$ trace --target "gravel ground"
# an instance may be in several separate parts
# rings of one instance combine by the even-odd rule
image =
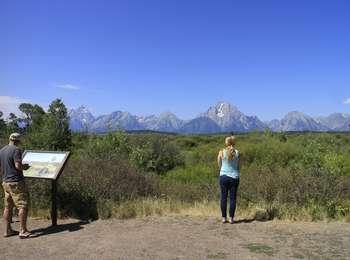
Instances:
[[[273,221],[267,222],[252,222],[243,220],[239,223],[232,225],[228,224],[222,225],[218,219],[173,216],[169,217],[153,217],[141,219],[123,220],[102,220],[90,223],[72,219],[59,221],[59,227],[49,228],[50,221],[29,219],[29,225],[36,237],[22,241],[18,237],[0,238],[0,259],[7,259],[163,259],[350,259],[350,224],[338,222],[327,223],[323,222],[314,223]],[[18,230],[18,223],[14,223],[14,228]]]

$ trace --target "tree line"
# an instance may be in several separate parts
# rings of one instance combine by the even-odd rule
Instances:
[[[69,128],[69,118],[67,109],[61,99],[55,99],[49,106],[48,110],[46,111],[40,106],[36,104],[24,103],[20,104],[18,108],[21,113],[20,117],[11,112],[6,120],[4,117],[4,113],[0,111],[0,137],[4,139],[8,137],[10,133],[17,132],[25,136],[23,145],[31,149],[63,151],[71,148],[72,144],[72,134]]]

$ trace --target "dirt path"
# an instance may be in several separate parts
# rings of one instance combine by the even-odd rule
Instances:
[[[231,225],[223,225],[213,218],[165,217],[152,217],[152,218],[129,220],[111,220],[86,223],[75,220],[65,220],[59,222],[60,226],[55,229],[44,229],[49,225],[49,221],[35,220],[30,220],[30,227],[37,233],[38,237],[26,240],[21,240],[17,237],[7,238],[0,238],[0,259],[124,259],[350,259],[350,223],[287,223],[278,221],[242,223]],[[18,222],[14,226],[18,228]]]

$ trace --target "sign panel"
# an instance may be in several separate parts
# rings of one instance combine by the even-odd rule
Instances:
[[[40,151],[25,151],[23,155],[23,161],[22,159],[23,164],[30,164],[30,169],[23,171],[24,177],[51,179],[56,180],[59,176],[62,171],[65,164],[69,156],[70,152],[62,152]]]

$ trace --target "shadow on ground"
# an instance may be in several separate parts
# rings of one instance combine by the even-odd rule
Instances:
[[[33,233],[33,237],[38,237],[53,234],[59,233],[67,231],[69,232],[73,232],[78,231],[84,228],[84,225],[86,225],[90,223],[91,222],[85,221],[77,221],[79,222],[63,224],[55,226],[51,226],[44,228],[35,229],[31,231]]]
[[[238,224],[247,223],[251,223],[255,221],[259,221],[254,218],[251,219],[243,219],[237,220],[233,223]]]

